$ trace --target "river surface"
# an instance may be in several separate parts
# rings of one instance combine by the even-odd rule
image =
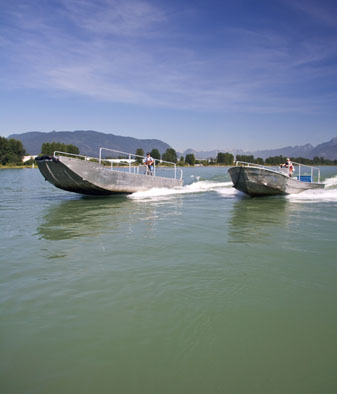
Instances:
[[[85,197],[59,190],[45,181],[37,169],[0,170],[0,394],[55,394],[134,393],[157,394],[218,393],[241,394],[334,394],[337,389],[337,167],[322,167],[321,174],[326,184],[325,190],[284,197],[249,198],[233,189],[226,168],[188,168],[184,170],[185,186],[178,190],[154,190],[125,197]]]

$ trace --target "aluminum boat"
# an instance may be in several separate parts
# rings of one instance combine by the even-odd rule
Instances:
[[[237,161],[234,167],[231,167],[228,171],[233,183],[234,188],[251,196],[284,195],[298,193],[308,190],[319,189],[323,189],[325,185],[320,182],[320,168],[303,165],[299,163],[292,162],[294,168],[292,175],[289,171],[289,168],[283,168],[275,169],[256,164],[239,161]]]
[[[68,191],[82,194],[93,195],[127,194],[154,188],[171,188],[182,186],[183,182],[182,177],[183,174],[181,169],[177,168],[176,163],[172,163],[161,160],[154,159],[153,171],[150,174],[143,162],[144,157],[125,152],[110,149],[101,147],[99,151],[99,157],[95,158],[63,152],[54,152],[53,156],[45,156],[37,157],[36,160],[38,167],[45,179],[58,188]],[[110,158],[118,156],[117,160]]]

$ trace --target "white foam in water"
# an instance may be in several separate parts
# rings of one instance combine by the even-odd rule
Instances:
[[[330,188],[337,187],[337,176],[331,178],[327,178],[324,182],[326,188]]]
[[[233,186],[232,182],[214,182],[204,180],[206,181],[198,181],[191,184],[175,188],[154,188],[146,191],[133,193],[127,197],[136,200],[142,200],[146,199],[155,200],[163,200],[173,198],[178,195],[184,194],[201,193],[212,191],[218,192],[221,196],[230,198],[242,194],[232,187]],[[324,181],[325,189],[315,190],[309,190],[296,194],[292,194],[285,197],[294,202],[309,203],[316,202],[337,202],[337,177],[329,178]]]
[[[235,191],[232,187],[232,182],[221,182],[203,181],[199,181],[191,184],[180,187],[174,188],[154,188],[146,191],[133,193],[134,194],[129,195],[129,198],[138,200],[147,199],[163,199],[173,197],[176,195],[196,193],[201,193],[211,191],[216,191],[224,195],[226,194],[231,195],[235,194]]]
[[[296,194],[288,195],[287,198],[294,202],[337,202],[337,176],[329,178],[324,181],[325,189],[313,190],[309,190]]]

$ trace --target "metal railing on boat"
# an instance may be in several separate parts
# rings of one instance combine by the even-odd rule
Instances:
[[[105,167],[104,163],[109,163],[111,171],[118,171],[125,172],[126,167],[123,166],[127,163],[127,172],[139,175],[143,174],[148,176],[147,166],[142,164],[146,157],[130,153],[102,147],[99,150],[99,158],[77,154],[58,151],[54,151],[54,156],[60,156],[72,157],[87,161],[95,161],[104,166]],[[177,167],[176,163],[163,160],[154,159],[153,171],[152,176],[160,176],[167,178],[182,179],[183,175],[183,170]],[[118,155],[117,159],[106,157],[102,157],[102,151],[107,151],[112,153]],[[114,166],[114,163],[119,164],[119,166]],[[132,163],[137,163],[137,165],[132,165]],[[124,155],[125,157],[120,157]],[[161,175],[163,173],[166,175]]]
[[[308,182],[315,182],[315,178],[317,178],[317,183],[320,183],[320,168],[311,166],[296,162],[291,161],[294,167],[293,173],[297,173],[295,175],[290,173],[290,168],[285,168],[275,167],[278,169],[272,171],[280,172],[288,176],[292,176],[297,178],[297,180]],[[263,165],[241,161],[236,161],[234,165],[239,166],[256,167],[270,171],[275,166],[267,167]],[[308,167],[309,171],[304,169]]]

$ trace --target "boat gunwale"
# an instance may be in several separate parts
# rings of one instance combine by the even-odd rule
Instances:
[[[135,166],[131,167],[130,164],[131,156],[146,159],[146,157],[126,152],[116,150],[108,148],[100,147],[99,150],[99,158],[77,154],[59,151],[54,151],[53,155],[51,159],[53,158],[62,162],[61,158],[80,160],[79,158],[84,158],[84,162],[90,162],[102,166],[102,169],[106,169],[119,173],[124,173],[128,174],[149,176],[145,174],[133,173],[130,170],[132,168],[139,168],[139,166]],[[163,160],[154,159],[154,172],[152,176],[156,178],[165,179],[171,179],[179,182],[183,180],[183,171],[181,168],[177,168],[177,164],[176,163]],[[127,155],[130,157],[124,160],[129,162],[129,171],[122,171],[114,170],[112,165],[110,169],[106,166],[105,166],[100,162],[104,161],[108,161],[111,159],[102,159],[102,150],[106,150],[121,154]],[[160,163],[165,163],[173,165],[174,177],[170,177],[160,176],[156,175],[156,167],[155,163],[156,161]],[[177,177],[177,170],[181,171],[180,172],[180,177]],[[169,167],[158,167],[161,169]]]
[[[138,173],[129,172],[125,171],[121,171],[109,168],[109,167],[97,162],[85,161],[85,162],[93,164],[100,166],[100,167],[96,169],[99,171],[103,170],[104,171],[114,172],[120,174],[124,174],[130,176],[130,175],[135,176],[149,177],[149,175]],[[157,179],[172,180],[179,182],[183,181],[182,180],[182,174],[180,178],[163,177],[163,176],[154,175],[153,178]],[[60,158],[63,158],[66,156],[57,157],[59,156],[54,156],[54,158],[58,160],[63,164],[64,164],[63,160]],[[75,160],[79,160],[70,157],[66,157],[66,159]],[[161,167],[161,169],[163,168],[165,167]]]
[[[308,182],[297,178],[301,177],[301,173],[299,170],[299,175],[291,176],[288,174],[282,171],[266,167],[266,166],[255,163],[251,163],[242,161],[235,161],[235,166],[231,168],[239,167],[247,169],[248,168],[253,168],[262,170],[286,177],[286,178],[303,183],[314,184],[324,184],[324,183],[320,181],[320,169],[319,167],[311,166],[292,161],[292,163],[298,166],[299,168],[304,167],[310,168],[310,169],[318,171],[317,176],[318,180],[317,183],[314,179],[315,177],[313,173],[311,175],[312,181]]]

